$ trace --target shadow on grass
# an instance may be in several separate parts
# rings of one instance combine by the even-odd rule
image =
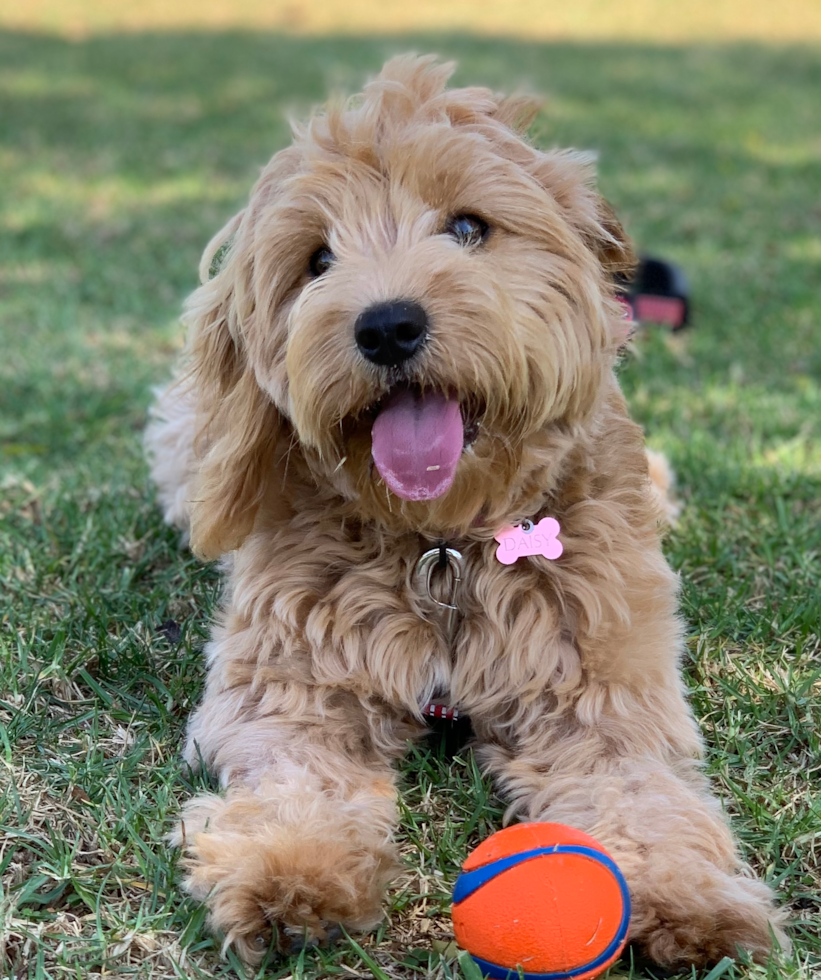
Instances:
[[[682,262],[693,280],[697,319],[684,361],[664,356],[625,374],[626,387],[646,384],[649,400],[640,413],[651,418],[673,383],[696,390],[725,383],[728,371],[773,389],[793,390],[794,379],[817,378],[821,365],[816,292],[821,263],[819,149],[813,137],[821,79],[821,55],[811,50],[744,46],[668,48],[618,44],[554,44],[448,36],[302,38],[264,33],[106,35],[80,41],[0,31],[0,171],[0,323],[10,355],[0,364],[0,405],[7,418],[21,421],[2,436],[12,447],[69,445],[85,441],[105,419],[144,403],[150,378],[161,379],[172,350],[181,298],[194,286],[198,254],[215,229],[244,201],[261,164],[288,139],[286,110],[304,113],[330,90],[355,91],[388,55],[404,50],[435,51],[459,61],[457,82],[481,82],[503,89],[524,87],[548,93],[546,108],[534,131],[539,144],[575,145],[599,150],[603,185],[642,247],[663,251]]]
[[[286,110],[303,114],[332,90],[354,91],[392,52],[433,50],[459,61],[457,81],[542,90],[549,98],[534,135],[541,144],[575,145],[599,151],[603,186],[644,248],[666,249],[685,261],[694,279],[699,316],[719,342],[694,341],[712,363],[726,369],[734,357],[777,382],[782,370],[820,371],[821,363],[808,315],[821,259],[818,147],[813,137],[821,81],[821,55],[811,50],[746,46],[664,48],[621,44],[554,44],[448,36],[302,38],[263,33],[113,35],[75,42],[47,36],[0,31],[0,167],[6,174],[0,196],[0,315],[13,331],[34,327],[39,342],[48,341],[50,324],[64,335],[123,316],[150,326],[174,317],[181,297],[194,285],[197,256],[214,229],[244,201],[259,167],[288,140]],[[786,309],[796,324],[773,328]]]
[[[5,70],[0,145],[66,154],[67,162],[96,174],[107,172],[138,181],[193,167],[211,175],[221,171],[245,174],[254,161],[265,162],[277,139],[285,139],[282,106],[306,109],[334,90],[354,90],[391,55],[403,51],[433,52],[459,60],[458,81],[510,88],[519,85],[551,93],[559,106],[547,129],[562,136],[590,132],[589,143],[631,141],[637,133],[682,138],[682,146],[715,148],[714,135],[728,124],[732,140],[739,115],[786,130],[796,118],[813,121],[814,95],[821,87],[821,58],[808,48],[771,48],[757,45],[662,47],[630,44],[532,43],[465,36],[411,35],[392,37],[300,37],[256,32],[121,34],[75,42],[45,35],[0,31],[0,58]],[[600,127],[602,113],[612,118],[609,126]],[[806,103],[794,99],[801,90],[807,93]]]

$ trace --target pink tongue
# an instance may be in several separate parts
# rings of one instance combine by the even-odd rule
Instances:
[[[406,500],[429,500],[441,496],[451,487],[464,442],[463,424],[459,404],[439,393],[416,394],[410,390],[402,390],[391,396],[382,407],[372,427],[372,455],[380,475],[395,495]]]

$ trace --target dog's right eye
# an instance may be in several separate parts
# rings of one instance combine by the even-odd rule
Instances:
[[[317,278],[327,272],[335,260],[333,252],[326,246],[322,246],[313,253],[309,261],[309,272],[312,277]]]
[[[484,220],[473,214],[461,214],[453,216],[449,219],[445,229],[446,233],[452,236],[460,245],[467,246],[480,245],[486,238],[489,231],[489,226]]]

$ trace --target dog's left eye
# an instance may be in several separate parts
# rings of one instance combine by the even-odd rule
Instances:
[[[326,246],[322,246],[313,253],[309,261],[309,271],[312,277],[316,278],[322,276],[331,266],[335,260],[335,256],[331,250]]]
[[[446,232],[454,238],[460,245],[469,246],[481,244],[487,237],[489,230],[488,224],[476,215],[462,214],[450,218],[446,226]]]

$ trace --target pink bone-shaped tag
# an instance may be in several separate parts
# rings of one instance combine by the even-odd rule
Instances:
[[[530,521],[525,521],[522,525],[503,528],[494,536],[499,545],[496,551],[496,557],[502,563],[508,565],[514,563],[518,558],[539,555],[552,560],[559,558],[563,551],[563,546],[557,536],[560,531],[559,521],[550,517],[544,517],[535,525]]]

